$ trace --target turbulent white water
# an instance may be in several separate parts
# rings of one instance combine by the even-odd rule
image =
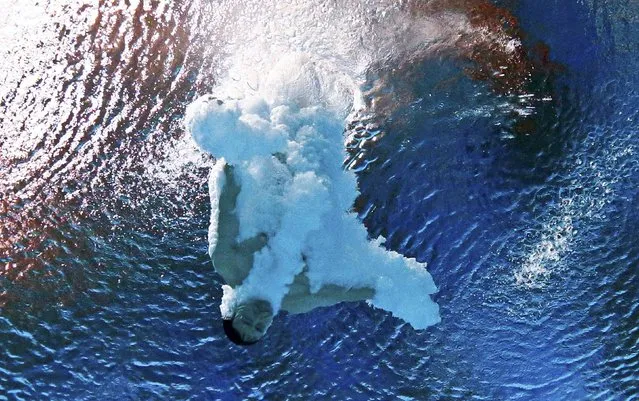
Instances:
[[[226,287],[221,311],[228,316],[237,300],[255,298],[268,299],[277,311],[295,276],[306,267],[312,293],[329,284],[350,288],[374,288],[375,296],[369,303],[407,321],[415,328],[424,328],[440,321],[438,307],[430,298],[436,288],[426,266],[383,248],[383,239],[369,240],[365,228],[350,209],[358,193],[355,174],[342,168],[345,156],[343,132],[349,113],[361,111],[364,106],[360,90],[371,67],[383,65],[390,68],[413,57],[424,57],[441,49],[452,48],[457,36],[470,30],[466,16],[454,13],[417,16],[399,2],[382,1],[350,2],[339,7],[328,1],[317,3],[292,1],[288,2],[245,2],[240,6],[228,4],[219,8],[215,17],[227,29],[216,45],[225,56],[215,94],[201,97],[188,108],[185,120],[187,128],[199,146],[219,160],[211,175],[212,229],[209,236],[211,255],[215,247],[219,189],[222,185],[221,165],[228,163],[234,166],[242,188],[236,210],[240,223],[240,241],[262,233],[268,234],[270,244],[257,254],[249,275],[237,289]]]
[[[423,328],[438,321],[438,308],[429,298],[436,288],[424,265],[384,250],[379,243],[369,241],[365,229],[354,213],[349,211],[358,193],[354,173],[341,169],[346,153],[343,146],[343,117],[321,106],[307,106],[313,99],[300,100],[303,90],[286,103],[253,95],[239,100],[203,97],[189,107],[186,122],[195,140],[204,149],[219,157],[218,164],[229,163],[235,166],[241,187],[236,211],[240,222],[240,241],[266,232],[270,244],[256,255],[253,268],[240,287],[233,290],[226,288],[222,308],[223,314],[229,314],[237,300],[255,298],[268,299],[277,311],[295,276],[300,273],[306,264],[312,293],[329,283],[348,288],[374,288],[376,292],[372,304],[383,308],[408,321],[416,328]],[[212,254],[217,236],[213,229],[210,237]],[[212,191],[212,204],[216,207],[219,191]],[[303,71],[310,66],[301,62],[294,65]],[[291,85],[283,85],[288,96]],[[304,73],[314,78],[313,70]],[[218,220],[214,217],[212,223],[214,228]],[[218,186],[213,178],[211,187]],[[219,212],[213,207],[213,216]]]

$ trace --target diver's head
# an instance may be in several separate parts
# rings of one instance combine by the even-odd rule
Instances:
[[[225,333],[230,340],[236,344],[241,345],[251,345],[257,342],[263,337],[273,321],[273,309],[271,305],[268,301],[256,299],[251,299],[237,305],[231,319],[224,319],[223,324]]]

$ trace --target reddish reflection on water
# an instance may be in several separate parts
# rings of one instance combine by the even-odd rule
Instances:
[[[7,62],[0,69],[2,84],[0,103],[0,254],[3,276],[13,282],[25,278],[30,271],[37,271],[33,278],[60,273],[50,266],[65,250],[81,256],[82,232],[76,232],[80,238],[65,238],[60,227],[73,222],[81,224],[89,216],[119,209],[125,213],[135,213],[141,202],[149,201],[163,189],[146,174],[151,160],[162,158],[175,139],[183,136],[180,120],[184,107],[198,91],[206,92],[213,83],[210,72],[213,58],[199,44],[198,38],[207,33],[206,26],[190,19],[199,6],[197,2],[151,2],[101,1],[95,6],[79,2],[51,0],[47,2],[25,2],[8,8],[8,15],[1,38]],[[201,186],[201,182],[185,183],[196,193]]]

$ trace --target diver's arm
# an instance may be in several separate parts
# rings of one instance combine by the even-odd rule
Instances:
[[[364,287],[358,288],[348,288],[335,285],[328,285],[321,287],[319,291],[315,293],[310,292],[309,280],[303,272],[296,276],[294,281],[289,288],[289,291],[282,301],[281,309],[293,314],[306,313],[316,308],[329,306],[343,302],[354,302],[372,299],[375,295],[375,291],[371,288]]]
[[[261,233],[253,237],[247,239],[243,241],[236,246],[239,252],[246,253],[254,254],[254,253],[258,252],[267,245],[268,239],[267,234]]]

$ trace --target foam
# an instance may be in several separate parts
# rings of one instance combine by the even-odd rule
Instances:
[[[212,214],[209,238],[211,255],[215,247],[219,195],[223,184],[222,166],[226,162],[233,164],[242,190],[238,197],[236,210],[241,228],[239,241],[263,232],[269,236],[269,245],[256,254],[252,270],[241,286],[234,289],[225,286],[222,313],[229,314],[235,303],[244,299],[257,298],[269,300],[277,311],[294,278],[305,266],[302,255],[306,256],[308,275],[313,293],[329,283],[348,288],[374,287],[376,294],[370,303],[408,321],[416,328],[424,328],[439,321],[437,305],[428,297],[437,290],[424,265],[381,247],[381,240],[369,241],[365,229],[355,214],[349,211],[358,193],[355,174],[341,168],[345,155],[342,135],[344,123],[342,117],[321,107],[299,107],[294,103],[284,105],[268,103],[264,98],[227,99],[220,101],[207,96],[196,101],[187,110],[186,123],[195,140],[202,149],[220,157],[210,176]]]
[[[268,246],[255,254],[253,266],[247,278],[238,287],[223,286],[222,316],[230,316],[237,302],[252,298],[267,299],[277,312],[295,276],[304,270],[309,279],[311,292],[330,284],[348,288],[373,288],[375,292],[371,305],[388,311],[420,330],[440,321],[438,306],[430,297],[437,289],[425,265],[384,248],[384,238],[369,240],[367,231],[351,209],[358,193],[355,173],[341,168],[346,157],[343,133],[347,116],[363,106],[361,88],[366,67],[376,62],[392,60],[397,49],[414,49],[431,41],[415,40],[415,35],[437,42],[448,36],[448,27],[464,20],[456,17],[436,20],[398,20],[400,11],[395,2],[377,1],[379,7],[361,7],[352,1],[354,16],[346,16],[327,2],[311,7],[308,2],[262,2],[257,9],[244,4],[235,14],[224,17],[248,28],[239,42],[230,41],[223,74],[213,94],[199,98],[186,109],[185,125],[200,148],[218,158],[218,165],[233,164],[236,178],[242,189],[237,200],[236,213],[240,223],[239,242],[264,232],[269,237]],[[212,212],[209,252],[213,253],[217,237],[215,230],[222,167],[212,169],[210,181]],[[383,23],[373,32],[369,23],[377,14],[395,17],[392,33]],[[286,24],[272,15],[286,16]],[[323,10],[320,17],[312,10]],[[374,16],[365,13],[374,9]]]

